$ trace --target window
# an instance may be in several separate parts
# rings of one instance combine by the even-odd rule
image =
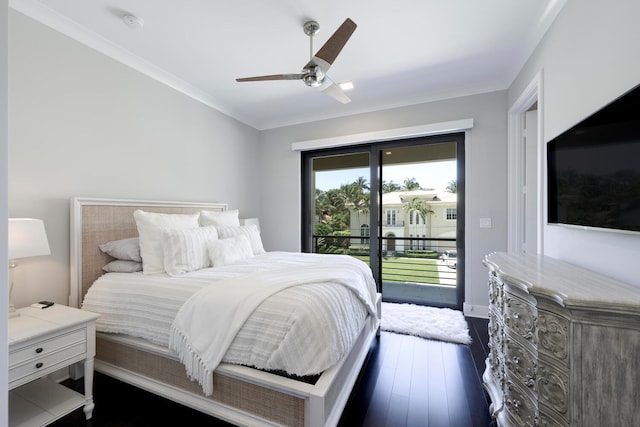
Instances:
[[[446,220],[457,220],[457,208],[447,208],[446,213]]]
[[[368,225],[367,224],[363,224],[360,229],[361,240],[361,244],[368,244],[369,242],[370,230]]]
[[[386,210],[386,225],[396,225],[397,211],[396,209],[390,209]]]
[[[413,224],[413,211],[410,211],[409,214],[409,224]]]

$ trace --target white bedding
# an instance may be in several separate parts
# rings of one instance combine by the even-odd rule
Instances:
[[[305,265],[323,264],[328,267],[341,261],[361,265],[353,270],[362,276],[366,271],[366,296],[358,295],[348,287],[329,282],[315,283],[286,288],[260,303],[238,332],[223,357],[222,362],[241,364],[269,370],[279,370],[296,375],[317,374],[330,367],[347,354],[360,331],[368,312],[375,311],[375,286],[368,267],[361,269],[364,264],[349,257],[330,255],[271,252],[244,260],[238,264],[200,270],[173,277],[164,274],[144,275],[140,273],[108,273],[99,278],[88,291],[82,308],[102,314],[96,325],[98,331],[124,334],[144,338],[161,345],[168,346],[171,325],[181,307],[193,294],[206,287],[209,294],[214,295],[220,290],[220,300],[224,302],[226,280],[249,274],[281,269],[291,269],[302,272]],[[225,327],[218,325],[211,325],[211,329]]]

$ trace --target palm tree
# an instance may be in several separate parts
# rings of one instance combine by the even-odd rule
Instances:
[[[404,188],[409,191],[417,190],[420,189],[420,184],[417,182],[415,178],[408,178],[404,180]]]
[[[351,184],[360,189],[361,189],[364,193],[366,189],[367,191],[371,188],[370,187],[367,181],[364,177],[360,176],[356,181]]]
[[[411,214],[411,213],[415,213],[417,217],[422,218],[424,224],[426,225],[426,218],[428,214],[432,214],[435,212],[427,207],[426,202],[418,197],[413,197],[410,202],[404,205],[404,209]],[[418,221],[416,218],[415,230],[417,236],[418,225]]]
[[[453,180],[448,183],[446,188],[445,189],[446,192],[453,193],[453,194],[457,193],[457,181],[455,180]]]
[[[383,193],[389,193],[401,190],[402,187],[398,184],[397,184],[392,181],[391,181],[387,183],[386,181],[382,181],[382,187]]]
[[[360,228],[361,225],[360,214],[368,214],[369,210],[370,193],[369,192],[369,185],[367,181],[364,177],[360,177],[355,181],[348,185],[340,187],[344,190],[346,205],[353,209],[357,217],[357,224],[351,224],[352,231],[353,233],[354,226]]]

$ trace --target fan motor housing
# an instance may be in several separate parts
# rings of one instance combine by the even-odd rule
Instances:
[[[303,80],[306,85],[312,87],[316,87],[322,85],[325,77],[325,73],[322,70],[318,65],[312,65],[304,69],[304,75]]]

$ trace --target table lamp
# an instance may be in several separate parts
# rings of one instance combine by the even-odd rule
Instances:
[[[13,269],[17,266],[16,259],[46,255],[51,254],[43,221],[38,219],[24,218],[8,218],[8,254],[10,274],[9,313],[9,318],[19,316],[12,303],[13,279]]]

